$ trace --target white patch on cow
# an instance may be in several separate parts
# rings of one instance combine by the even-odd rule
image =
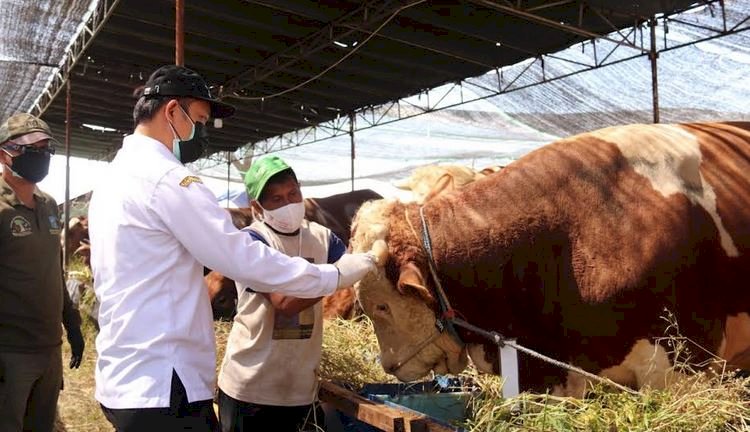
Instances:
[[[588,385],[590,387],[589,381],[581,374],[574,372],[568,372],[565,384],[560,384],[553,386],[551,393],[553,396],[583,398]]]
[[[665,349],[661,346],[644,339],[640,339],[635,342],[630,352],[620,364],[603,370],[597,375],[609,379],[621,385],[637,389],[648,387],[661,390],[682,376],[674,370]],[[582,398],[587,388],[591,388],[592,384],[591,380],[576,372],[568,372],[565,384],[553,386],[552,394],[558,396]]]
[[[385,224],[385,215],[394,202],[393,200],[380,199],[363,203],[357,212],[352,222],[352,235],[350,242],[353,252],[366,252],[371,249],[376,240],[385,240],[388,234],[388,228]]]
[[[638,389],[645,387],[649,387],[657,389],[663,388],[673,381],[676,376],[666,350],[660,345],[652,343],[645,339],[639,339],[633,346],[631,350],[622,363],[614,368],[622,367],[632,372],[635,379],[635,387]],[[609,377],[619,374],[612,368],[608,368],[599,375]],[[621,384],[633,386],[633,383],[621,382]]]
[[[735,257],[739,255],[737,247],[722,222],[717,210],[715,190],[703,177],[700,172],[702,157],[697,137],[677,125],[628,125],[603,129],[591,132],[593,136],[615,144],[637,173],[647,178],[654,189],[666,197],[678,193],[686,195],[692,203],[702,206],[711,216],[719,232],[721,244],[728,256]],[[660,131],[655,135],[654,130]]]
[[[727,316],[725,323],[724,337],[718,352],[720,357],[726,360],[729,367],[733,368],[750,369],[750,314],[743,312],[736,315]]]
[[[485,355],[484,346],[481,344],[467,344],[467,351],[468,355],[472,362],[479,371],[484,373],[493,374],[493,364],[488,362]]]

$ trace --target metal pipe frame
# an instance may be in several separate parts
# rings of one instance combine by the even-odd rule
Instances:
[[[63,237],[63,270],[67,271],[71,253],[68,246],[69,225],[70,217],[70,177],[71,137],[71,83],[69,79],[66,82],[66,111],[65,134],[65,155],[66,159],[65,172],[64,218]]]
[[[700,27],[708,31],[713,30],[713,34],[682,43],[669,45],[665,41],[660,45],[654,43],[654,54],[650,48],[642,47],[626,56],[610,60],[614,52],[622,47],[622,43],[608,41],[615,36],[611,36],[603,41],[591,40],[590,63],[567,59],[559,54],[538,56],[527,64],[495,69],[497,85],[490,89],[485,83],[477,82],[479,77],[468,78],[455,82],[448,90],[432,89],[375,107],[364,107],[354,112],[354,125],[349,125],[351,116],[343,115],[330,121],[243,146],[234,153],[234,158],[242,159],[248,154],[262,155],[320,142],[352,133],[410,118],[455,107],[538,85],[556,81],[592,70],[615,65],[627,61],[685,47],[717,38],[750,30],[749,16],[730,28],[723,25]],[[575,65],[579,68],[569,73],[553,76],[543,72],[544,62],[549,65],[558,62]],[[192,164],[193,168],[199,170],[208,169],[225,162],[218,153]],[[615,32],[624,39],[634,38],[641,28],[639,23],[626,31]],[[654,36],[660,22],[662,29],[668,19],[673,26],[680,23],[668,16],[654,18]],[[442,103],[451,91],[459,91],[460,102],[448,104]],[[708,3],[721,3],[721,12],[714,19],[724,23],[726,12],[720,0],[714,0]],[[463,87],[475,88],[484,94],[467,97]],[[658,108],[654,108],[655,121],[658,122]],[[608,48],[602,46],[610,42],[612,46]],[[521,83],[524,78],[529,82]]]
[[[271,56],[256,66],[227,81],[221,89],[219,96],[231,94],[250,87],[254,84],[262,81],[269,76],[279,71],[283,70],[316,53],[330,46],[333,41],[345,39],[351,35],[362,30],[367,27],[376,27],[396,11],[412,2],[400,0],[389,0],[387,1],[379,1],[365,2],[357,8],[330,23],[323,28],[302,39],[283,51]]]
[[[65,85],[76,64],[84,54],[86,50],[112,14],[120,0],[99,0],[99,2],[79,33],[74,39],[64,55],[55,72],[47,83],[44,89],[32,105],[28,112],[38,117],[41,117]]]
[[[490,0],[469,0],[473,3],[501,12],[521,18],[528,21],[566,32],[593,39],[604,40],[636,50],[645,54],[649,52],[625,39],[618,40],[605,35],[592,32],[571,24],[563,23],[559,22],[534,14],[527,10],[510,5],[502,5]],[[617,28],[613,27],[613,31],[618,32]]]
[[[179,66],[184,66],[184,6],[185,0],[176,0],[175,5],[175,64]]]

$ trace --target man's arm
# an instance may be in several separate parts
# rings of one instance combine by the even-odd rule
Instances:
[[[85,347],[85,342],[80,328],[81,324],[80,314],[70,298],[63,272],[61,271],[60,276],[61,276],[63,292],[63,299],[62,322],[66,332],[68,342],[71,348],[71,357],[69,365],[70,368],[79,368]],[[60,260],[62,265],[63,258],[61,253]]]
[[[260,293],[270,301],[276,312],[286,316],[293,316],[310,307],[313,306],[323,298],[321,297],[310,299],[299,298],[276,293]]]
[[[151,198],[150,207],[178,240],[200,263],[221,273],[245,286],[252,286],[254,290],[261,292],[277,292],[303,298],[313,298],[332,293],[340,283],[338,269],[330,264],[314,265],[299,257],[289,257],[254,240],[247,233],[241,232],[234,227],[227,211],[221,208],[213,195],[202,183],[192,182],[185,186],[180,186],[182,179],[191,173],[187,169],[177,168],[168,173],[160,182]],[[364,256],[353,260],[355,265],[342,266],[341,280],[359,279],[372,269]]]
[[[322,297],[311,299],[303,299],[275,293],[262,293],[269,300],[276,311],[286,316],[293,316],[306,309],[316,304]],[[333,264],[343,256],[346,248],[340,238],[330,231],[327,260],[329,264]],[[255,238],[265,243],[265,239],[256,234]]]

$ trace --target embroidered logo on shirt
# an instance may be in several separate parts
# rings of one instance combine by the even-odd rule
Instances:
[[[195,176],[187,176],[181,180],[179,184],[180,186],[184,187],[188,187],[190,184],[195,183],[203,183],[201,179],[199,177]]]
[[[23,237],[32,234],[32,229],[31,225],[28,220],[21,216],[16,216],[11,220],[10,225],[11,232],[14,237]]]

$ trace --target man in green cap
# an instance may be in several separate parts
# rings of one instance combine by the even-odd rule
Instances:
[[[227,343],[226,351],[219,377],[219,414],[223,432],[238,432],[261,430],[271,424],[278,431],[323,430],[322,412],[315,412],[312,408],[317,395],[317,369],[320,361],[322,346],[322,311],[321,298],[305,299],[274,293],[257,293],[253,288],[237,284],[238,294],[237,312]],[[256,221],[247,229],[253,238],[290,256],[300,256],[315,264],[334,263],[345,253],[346,248],[342,241],[327,228],[304,219],[303,196],[295,173],[280,157],[272,156],[258,160],[249,168],[244,180]]]
[[[29,114],[22,113],[11,116],[0,128],[0,163],[3,167],[0,189],[0,431],[53,431],[57,401],[62,382],[61,338],[62,334],[61,321],[65,326],[72,353],[70,368],[78,368],[85,345],[80,330],[80,316],[73,306],[63,283],[59,217],[54,199],[36,186],[48,173],[50,158],[54,151],[52,133],[45,122]]]

